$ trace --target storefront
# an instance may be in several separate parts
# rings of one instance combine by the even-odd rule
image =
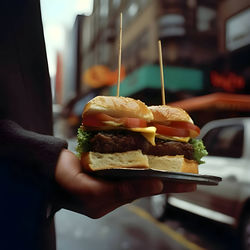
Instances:
[[[162,103],[161,96],[161,82],[160,69],[159,65],[148,64],[143,66],[136,70],[125,78],[121,83],[120,90],[120,96],[129,96],[144,101],[148,105],[157,105]],[[198,95],[202,93],[203,89],[204,76],[202,71],[197,69],[189,68],[168,66],[164,68],[164,80],[166,101],[167,103],[181,99],[180,95],[184,95],[190,97]],[[110,88],[109,95],[116,95],[117,89],[118,87],[114,86]]]

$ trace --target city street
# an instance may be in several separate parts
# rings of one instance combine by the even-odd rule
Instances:
[[[84,216],[64,210],[59,211],[56,215],[57,245],[58,250],[113,250],[121,250],[125,249],[138,250],[163,250],[168,249],[172,250],[191,249],[231,250],[238,249],[235,239],[231,231],[222,226],[210,221],[173,209],[170,216],[165,222],[159,222],[152,217],[149,212],[149,206],[148,199],[142,199],[130,204],[122,207],[98,220],[94,220]]]
[[[58,213],[56,217],[57,237],[58,250],[64,250],[68,249],[75,250],[85,249],[94,250],[119,250],[128,249],[139,250],[143,249],[148,250],[152,249],[156,250],[171,249],[203,249],[178,233],[165,224],[156,222],[144,209],[137,205],[127,205],[100,219],[95,220],[63,210]]]

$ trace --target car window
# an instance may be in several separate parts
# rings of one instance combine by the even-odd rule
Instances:
[[[242,156],[243,148],[243,139],[244,129],[242,125],[226,125],[228,126],[223,126],[212,129],[209,131],[207,133],[203,138],[204,145],[205,145],[208,152],[208,155],[217,156],[229,157],[238,158]]]

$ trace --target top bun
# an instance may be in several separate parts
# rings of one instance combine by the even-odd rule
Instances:
[[[173,107],[168,105],[160,105],[158,106],[150,106],[149,108],[152,112],[154,117],[154,121],[156,122],[175,121],[183,121],[193,123],[192,119],[191,118],[186,111],[182,109],[177,107]]]
[[[153,115],[146,105],[146,104],[139,100],[136,100],[128,97],[106,96],[97,96],[91,100],[86,104],[82,114],[83,119],[86,115],[97,113],[103,113],[109,115],[113,117],[125,117],[138,118],[143,119],[149,122],[149,121],[153,120]]]

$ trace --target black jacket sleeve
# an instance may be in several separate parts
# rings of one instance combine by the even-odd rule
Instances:
[[[42,173],[45,177],[54,175],[54,171],[58,157],[62,149],[67,147],[67,143],[63,140],[50,136],[53,132],[52,125],[52,103],[50,81],[47,62],[40,8],[40,2],[32,0],[18,1],[20,0],[13,0],[9,1],[0,1],[0,28],[1,32],[0,41],[0,161],[4,157],[15,162],[14,166],[27,169],[25,171],[34,173],[38,176],[36,172]]]
[[[0,120],[0,154],[3,157],[11,158],[16,160],[20,162],[20,166],[26,165],[34,167],[34,171],[38,172],[49,177],[53,178],[54,174],[55,167],[60,153],[63,148],[67,148],[67,142],[61,139],[57,138],[53,136],[45,135],[30,131],[24,129],[14,122],[9,120]]]

